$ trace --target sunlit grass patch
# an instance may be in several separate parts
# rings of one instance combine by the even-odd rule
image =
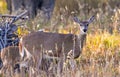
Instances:
[[[0,0],[0,13],[4,14],[5,13],[7,12],[7,5],[5,1],[6,0]]]
[[[23,28],[19,27],[18,26],[17,34],[18,32],[18,36],[22,36],[25,35],[29,33],[29,31]]]
[[[103,33],[92,34],[88,34],[85,47],[83,48],[82,55],[80,58],[81,61],[84,62],[91,62],[91,60],[95,61],[96,64],[100,64],[105,65],[106,63],[111,61],[111,60],[116,63],[118,64],[119,63],[120,55],[120,34],[111,34],[107,32],[103,32]]]
[[[120,47],[120,34],[115,35],[117,34],[111,34],[107,32],[103,32],[105,33],[95,34],[88,34],[87,37],[85,49],[86,49],[93,52],[96,51],[100,50],[102,51],[105,50],[103,51],[110,50],[114,50]]]

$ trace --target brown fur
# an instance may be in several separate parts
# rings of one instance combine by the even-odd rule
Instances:
[[[38,66],[40,65],[39,62],[40,58],[41,60],[43,56],[44,58],[44,54],[45,55],[52,57],[56,57],[60,59],[61,58],[63,59],[65,56],[65,60],[69,51],[74,50],[73,52],[74,54],[74,58],[80,57],[79,56],[81,52],[82,48],[80,48],[80,46],[79,42],[80,43],[79,39],[76,35],[70,34],[61,34],[55,33],[39,32],[34,32],[36,33],[32,33],[23,37],[21,41],[20,39],[20,48],[23,48],[23,47],[31,54],[34,61],[34,63],[38,64]],[[80,40],[84,41],[86,36],[86,34],[82,34],[84,35],[80,35]],[[62,67],[61,63],[64,61],[60,60],[61,61],[60,63],[60,67]],[[31,57],[27,57],[29,56],[27,55],[26,54],[27,58],[29,58]],[[20,51],[21,54],[22,51]],[[27,51],[23,52],[26,53],[26,52]],[[75,41],[75,46],[74,44]],[[80,42],[82,43],[84,42]],[[19,49],[21,50],[23,49]],[[32,59],[28,59],[30,60]],[[84,44],[81,44],[82,45]],[[81,46],[82,47],[84,46]],[[37,62],[39,63],[36,63]]]
[[[20,60],[19,49],[17,46],[9,46],[9,47],[7,47],[1,50],[1,59],[3,61],[3,66],[9,65],[13,67],[14,65],[17,62]],[[5,61],[8,63],[5,63]],[[5,64],[4,63],[5,63]]]
[[[36,54],[36,55],[42,52],[41,50],[43,49],[45,51],[42,53],[48,53],[49,55],[49,50],[53,51],[52,52],[52,55],[49,56],[52,56],[59,57],[63,55],[63,54],[66,55],[67,55],[69,51],[75,49],[74,51],[75,51],[74,55],[76,56],[74,56],[75,58],[79,57],[79,56],[81,52],[81,50],[79,42],[80,42],[77,36],[72,34],[61,34],[55,33],[39,32],[34,32],[36,33],[32,33],[26,36],[24,36],[20,42],[20,50],[22,50],[21,47],[22,44],[30,53],[31,54],[35,56],[35,52]],[[83,39],[87,36],[86,35],[82,35],[85,37],[80,40],[85,40]],[[75,42],[75,47],[74,44],[74,40]]]

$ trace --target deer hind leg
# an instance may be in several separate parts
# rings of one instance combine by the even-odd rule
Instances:
[[[32,57],[32,56],[28,50],[27,49],[22,42],[23,39],[21,37],[19,45],[19,51],[22,61],[25,57],[26,55],[26,59],[28,59]]]
[[[16,65],[15,63],[14,69],[15,68],[14,70],[21,70],[21,68],[29,68],[27,67],[31,64],[29,64],[32,57],[32,56],[29,52],[24,46],[25,45],[22,45],[21,41],[19,44],[19,51],[21,58],[20,63],[19,61]],[[19,67],[18,68],[18,66],[19,66]]]
[[[21,59],[22,61],[25,55],[24,47],[20,41],[19,46],[19,53],[21,57]],[[21,38],[21,40],[22,40],[22,39]]]
[[[24,47],[25,53],[26,53],[26,57],[25,60],[29,59],[29,60],[33,57],[31,53]]]

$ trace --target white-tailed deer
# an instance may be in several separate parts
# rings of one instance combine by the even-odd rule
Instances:
[[[19,48],[18,46],[9,46],[7,47],[2,49],[1,52],[1,59],[3,63],[3,68],[2,66],[1,72],[5,71],[4,72],[5,74],[6,70],[9,70],[9,72],[12,66],[12,72],[14,67],[14,65],[15,65],[17,61],[18,63],[20,59]]]
[[[40,55],[41,53],[43,57],[47,57],[52,58],[60,59],[64,57],[65,59],[67,56],[68,52],[72,50],[73,52],[73,54],[74,58],[78,58],[80,54],[82,51],[83,46],[84,42],[86,39],[86,33],[88,29],[88,25],[94,20],[94,16],[90,17],[89,19],[85,21],[81,21],[76,17],[73,18],[75,22],[79,24],[80,32],[78,35],[70,34],[61,34],[57,33],[43,32],[38,32],[40,31],[32,33],[31,33],[21,38],[19,46],[21,47],[19,47],[20,49],[20,53],[22,57],[26,57],[28,59],[32,57],[34,58],[34,60],[39,62],[40,57],[41,59],[41,55]]]
[[[2,49],[1,52],[1,60],[3,61],[3,65],[5,65],[12,64],[12,65],[16,62],[20,60],[19,49],[19,47],[17,46],[9,46],[7,47]]]
[[[19,47],[17,46],[9,46],[7,47],[2,49],[0,55],[1,61],[2,59],[2,64],[3,64],[1,69],[0,72],[4,74],[4,76],[9,75],[13,75],[13,73],[20,72],[22,66],[22,69],[23,67],[25,72],[27,70],[27,66],[24,66],[28,64],[20,63],[18,64],[21,66],[18,67],[15,67],[15,65],[19,62],[20,62],[21,57],[20,56],[19,51]],[[17,68],[17,70],[15,69]],[[22,64],[23,65],[21,65],[21,64]],[[9,74],[8,75],[8,73],[9,73]]]

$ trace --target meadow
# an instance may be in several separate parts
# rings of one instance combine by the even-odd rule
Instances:
[[[92,9],[86,8],[87,9],[82,8],[83,6],[79,4],[79,7],[81,7],[77,10],[80,10],[79,13],[75,13],[74,10],[69,9],[72,5],[69,3],[68,7],[66,6],[61,10],[62,14],[59,14],[58,7],[59,9],[60,5],[57,5],[57,7],[55,7],[51,20],[46,23],[42,23],[42,21],[44,20],[40,19],[39,14],[34,20],[26,22],[25,25],[27,25],[27,28],[21,27],[23,28],[18,28],[18,33],[20,37],[28,33],[30,32],[28,31],[36,31],[40,29],[44,29],[45,32],[55,32],[67,34],[69,33],[78,34],[79,32],[79,28],[78,24],[74,23],[72,19],[73,13],[79,18],[82,20],[84,20],[88,18],[93,15],[95,15],[95,19],[92,24],[89,25],[89,29],[88,29],[86,42],[84,47],[82,53],[78,59],[72,60],[73,59],[69,60],[72,61],[75,65],[74,69],[69,68],[69,62],[66,62],[65,65],[66,66],[62,72],[62,75],[59,76],[64,77],[120,77],[120,8],[116,5],[114,1],[113,5],[110,3],[109,2],[113,0],[101,0],[101,5],[99,0],[88,0],[88,1],[89,7]],[[56,70],[54,67],[57,65],[55,64],[54,63],[51,67],[52,69],[49,74],[50,76],[43,71],[36,73],[36,76],[39,77],[53,77],[53,73],[55,77],[57,77]],[[3,14],[7,12],[8,11],[5,11],[6,6],[3,2],[3,6],[1,2],[0,3],[1,7],[5,8],[0,11]],[[30,72],[26,73],[28,74],[21,74],[22,76],[29,77]],[[92,1],[93,1],[100,6],[96,7],[95,3],[93,7],[92,4],[93,6]],[[105,2],[106,6],[102,7],[102,3],[103,5]],[[4,77],[4,75],[1,75],[0,77]],[[58,0],[58,4],[59,2],[61,0]],[[81,0],[80,0],[81,2],[85,2]],[[75,0],[78,1],[80,1],[79,0]],[[88,5],[84,6],[87,7],[87,6]],[[40,20],[37,19],[39,18]],[[18,77],[20,76],[15,76]],[[52,71],[52,75],[51,73]]]

